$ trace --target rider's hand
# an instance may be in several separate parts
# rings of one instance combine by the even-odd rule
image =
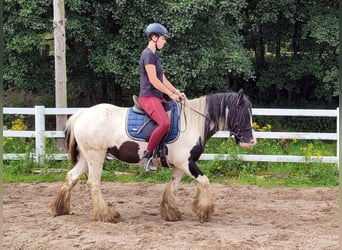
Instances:
[[[173,101],[178,102],[181,100],[179,95],[174,93],[173,93],[169,96]]]
[[[187,99],[186,98],[185,94],[181,92],[177,89],[176,90],[174,93],[176,95],[177,95],[180,101],[183,100]]]
[[[180,100],[184,100],[187,99],[185,93],[180,93],[182,92],[178,93],[178,95],[180,99]]]

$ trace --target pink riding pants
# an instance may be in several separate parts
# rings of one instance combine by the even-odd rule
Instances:
[[[148,115],[156,122],[158,126],[157,127],[152,133],[149,140],[147,147],[147,151],[149,152],[153,152],[153,151],[157,146],[163,138],[168,131],[170,127],[170,122],[162,104],[165,101],[153,96],[149,96],[147,97],[139,97],[138,101],[141,106]]]

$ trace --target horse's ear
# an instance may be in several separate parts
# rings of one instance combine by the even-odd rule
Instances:
[[[237,105],[240,105],[242,103],[243,97],[244,95],[242,87],[238,92],[237,103]]]

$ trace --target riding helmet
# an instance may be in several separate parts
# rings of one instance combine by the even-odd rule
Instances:
[[[164,26],[159,23],[152,23],[148,25],[145,31],[146,34],[149,38],[151,34],[157,34],[159,36],[163,36],[161,35],[168,37],[169,35],[168,31]]]

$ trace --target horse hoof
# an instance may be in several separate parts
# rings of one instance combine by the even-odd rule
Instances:
[[[122,221],[121,219],[121,215],[113,208],[108,208],[106,212],[104,213],[98,213],[100,212],[94,213],[94,217],[95,221],[107,222],[112,223],[117,223]]]
[[[118,212],[115,212],[115,214],[112,214],[112,215],[108,221],[108,222],[113,223],[118,223],[122,221],[121,216]]]
[[[66,215],[70,214],[70,208],[60,207],[55,207],[55,206],[53,203],[51,206],[51,209],[53,217],[62,216],[62,215]]]
[[[163,220],[168,221],[180,221],[182,218],[182,216],[179,210],[177,209],[171,209],[167,210],[165,209],[161,209],[161,216]]]
[[[193,204],[193,209],[192,209],[194,213],[198,216],[200,222],[207,222],[211,219],[212,215],[214,212],[214,205],[212,204],[208,206],[199,206],[198,202]]]
[[[201,223],[210,221],[211,215],[211,213],[200,213],[202,214],[197,214],[198,217],[200,222],[201,222]]]
[[[64,191],[66,190],[61,190],[58,194],[54,201],[52,202],[50,206],[52,213],[52,214],[54,217],[64,215],[70,214],[70,192]]]

